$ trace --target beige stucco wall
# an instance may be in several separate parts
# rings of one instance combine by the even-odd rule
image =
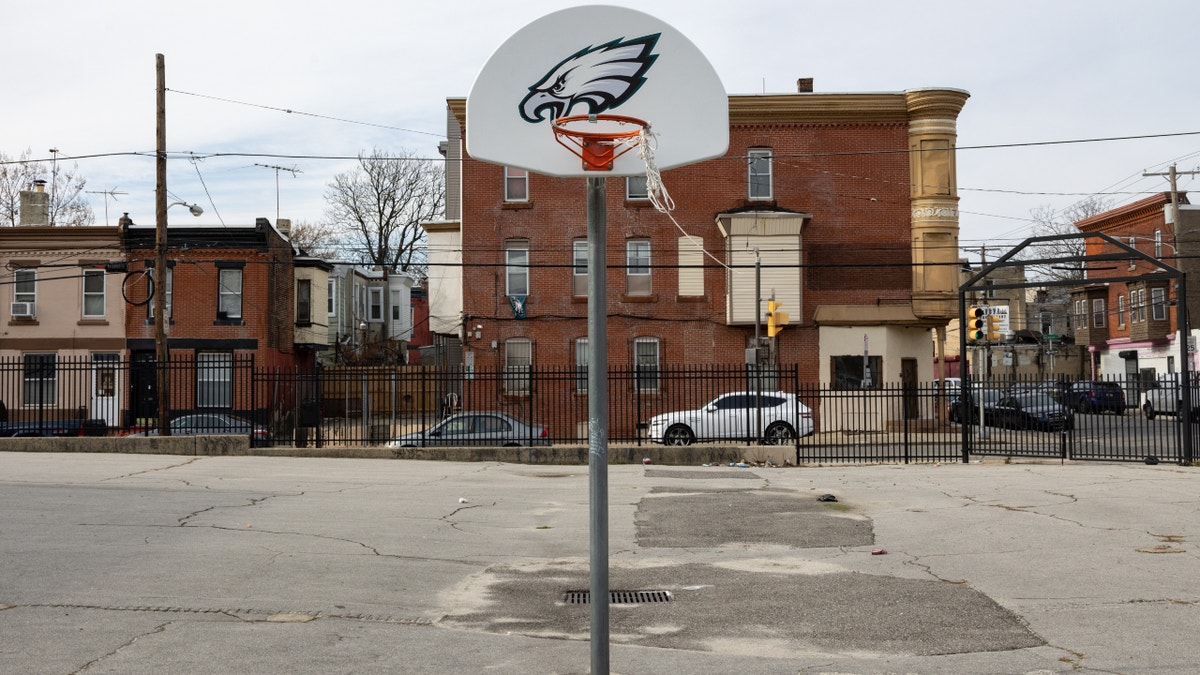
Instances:
[[[867,390],[840,396],[824,397],[818,412],[821,432],[859,432],[882,431],[903,420],[903,407],[893,392],[900,387],[902,358],[913,358],[917,365],[917,382],[927,384],[933,380],[932,347],[929,329],[916,326],[822,326],[819,332],[820,358],[820,380],[824,386],[833,386],[832,359],[837,356],[863,356],[865,337],[869,356],[882,356],[882,373],[873,374],[876,378],[882,377],[884,390]],[[919,418],[933,418],[935,410],[919,410]]]

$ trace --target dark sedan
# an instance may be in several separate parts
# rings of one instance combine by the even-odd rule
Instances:
[[[990,412],[992,408],[1004,395],[1002,391],[994,389],[987,389],[981,390],[973,389],[968,405],[968,424],[977,425],[979,421],[979,408],[975,401],[976,397],[983,401],[985,419],[990,419]],[[950,421],[960,424],[963,411],[960,396],[955,395],[948,399]]]
[[[1021,393],[1003,397],[993,406],[985,411],[987,424],[1004,428],[1049,431],[1071,430],[1074,426],[1073,412],[1059,403],[1045,393]]]

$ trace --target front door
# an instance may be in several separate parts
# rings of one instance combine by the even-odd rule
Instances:
[[[131,413],[130,426],[155,426],[158,409],[157,386],[155,365],[156,361],[155,353],[151,351],[137,351],[132,354],[130,407]]]
[[[118,362],[119,354],[111,353],[92,353],[92,380],[91,417],[97,419],[104,419],[109,428],[114,428],[120,425],[119,415],[120,411],[118,391],[120,391]]]

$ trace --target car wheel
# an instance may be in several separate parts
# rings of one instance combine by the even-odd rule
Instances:
[[[1082,400],[1077,403],[1076,409],[1079,413],[1084,414],[1089,413],[1090,407],[1086,400]]]
[[[1152,403],[1147,401],[1143,406],[1142,410],[1144,416],[1146,420],[1152,420],[1156,417],[1156,413],[1154,409]]]
[[[663,441],[664,445],[686,446],[691,444],[695,441],[695,437],[691,429],[685,425],[677,424],[668,428],[664,434]]]
[[[796,434],[793,428],[786,422],[778,421],[769,425],[765,432],[764,442],[767,444],[778,445],[788,444],[795,440]]]

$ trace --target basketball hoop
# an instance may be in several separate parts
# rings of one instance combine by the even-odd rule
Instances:
[[[581,159],[583,171],[612,171],[615,160],[635,147],[638,143],[630,141],[641,135],[649,126],[644,120],[628,116],[597,114],[568,116],[555,119],[552,126],[556,141]],[[572,129],[567,125],[576,125]]]

